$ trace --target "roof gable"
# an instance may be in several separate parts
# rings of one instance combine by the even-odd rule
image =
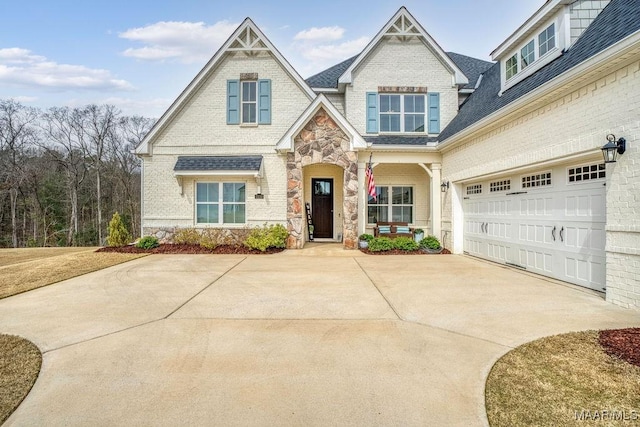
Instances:
[[[338,79],[338,84],[351,84],[353,79],[353,72],[384,38],[395,37],[402,39],[415,38],[420,39],[453,74],[453,79],[452,83],[456,85],[465,85],[470,83],[465,75],[455,63],[426,31],[413,16],[407,10],[403,5],[398,11],[377,34],[365,48],[341,75]]]
[[[314,99],[315,94],[311,88],[268,39],[250,18],[246,18],[243,22],[233,33],[176,99],[157,122],[134,152],[139,155],[152,155],[152,143],[160,132],[177,114],[196,91],[200,87],[223,60],[228,52],[244,52],[250,55],[259,52],[269,52],[297,84],[310,100]]]

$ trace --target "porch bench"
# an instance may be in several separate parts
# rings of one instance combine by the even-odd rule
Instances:
[[[414,229],[408,226],[408,222],[378,222],[374,228],[374,237],[388,237],[392,239],[399,237],[407,237],[414,238]]]

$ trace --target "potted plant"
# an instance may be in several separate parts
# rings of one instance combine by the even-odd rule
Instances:
[[[373,239],[374,237],[373,235],[364,233],[359,236],[359,247],[363,249],[366,248],[368,248],[369,241]]]
[[[420,248],[425,252],[432,253],[441,253],[443,249],[441,244],[439,240],[434,236],[430,235],[423,239],[419,243]]]
[[[424,230],[420,228],[416,228],[414,231],[414,238],[417,243],[419,243],[424,237]]]

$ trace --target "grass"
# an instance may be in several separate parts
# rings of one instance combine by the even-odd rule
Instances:
[[[617,425],[612,412],[623,413],[628,417],[640,417],[640,368],[607,355],[598,343],[598,334],[595,330],[548,337],[525,344],[506,354],[493,366],[486,384],[486,405],[489,422],[492,427],[509,426],[579,426],[595,424],[602,425]],[[599,421],[584,421],[589,414],[602,417]],[[618,422],[629,424],[628,420]],[[609,411],[603,417],[603,411]]]
[[[22,338],[14,336],[0,334],[0,424],[2,424],[23,400],[31,389],[36,380],[40,370],[42,361],[42,357],[38,348],[31,342]]]
[[[84,248],[71,248],[74,250],[57,250],[60,248],[36,248],[32,249],[0,249],[0,298],[4,298],[71,278],[128,261],[146,255],[144,254],[102,253],[96,253],[94,248],[90,249]]]

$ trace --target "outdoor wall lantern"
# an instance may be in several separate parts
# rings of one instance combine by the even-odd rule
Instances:
[[[441,192],[446,192],[449,188],[449,181],[443,181],[441,185]]]
[[[626,140],[623,138],[619,138],[616,142],[616,137],[612,134],[608,134],[606,138],[608,142],[602,147],[603,154],[605,163],[615,163],[617,160],[617,155],[625,153],[626,147]]]

